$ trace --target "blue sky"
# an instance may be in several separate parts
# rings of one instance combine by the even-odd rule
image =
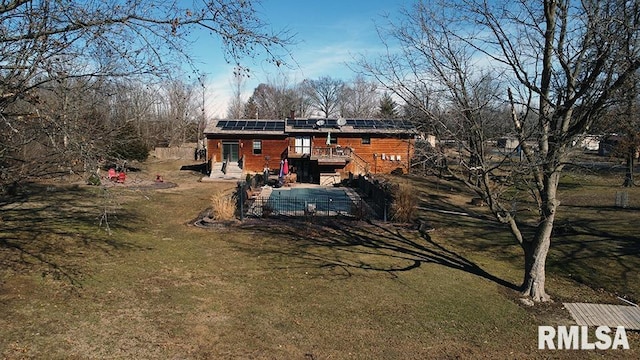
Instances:
[[[382,46],[375,29],[375,23],[384,24],[383,15],[388,13],[394,15],[401,7],[413,3],[409,0],[325,0],[321,1],[291,0],[264,0],[255,6],[261,18],[275,30],[286,29],[295,36],[297,43],[289,48],[295,60],[294,69],[278,68],[264,61],[254,61],[248,60],[243,64],[251,69],[252,76],[245,81],[243,97],[245,101],[259,83],[274,80],[283,72],[290,83],[296,83],[306,79],[316,79],[322,76],[329,76],[347,81],[352,79],[355,75],[346,64],[353,61],[354,56],[360,54],[374,54],[380,51]],[[217,42],[203,37],[197,40],[193,52],[200,72],[207,75],[207,109],[208,117],[224,117],[231,92],[233,65],[226,64]]]

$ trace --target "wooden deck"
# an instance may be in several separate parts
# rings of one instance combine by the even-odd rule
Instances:
[[[619,305],[580,303],[564,303],[563,305],[567,308],[578,325],[595,326],[607,326],[611,327],[622,326],[627,330],[640,330],[640,307]]]

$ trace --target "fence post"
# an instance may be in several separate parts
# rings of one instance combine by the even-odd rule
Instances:
[[[244,217],[244,209],[243,207],[245,199],[245,188],[244,184],[241,180],[239,183],[238,181],[238,193],[239,191],[238,197],[239,205],[238,203],[240,221],[243,221]]]
[[[386,195],[383,194],[383,221],[386,222],[387,222],[387,200]]]

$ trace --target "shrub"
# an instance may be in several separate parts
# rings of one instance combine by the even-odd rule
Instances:
[[[400,185],[393,190],[393,202],[391,206],[391,213],[393,221],[402,222],[410,222],[412,221],[417,210],[417,197],[413,187],[408,184],[398,184]]]
[[[230,194],[220,191],[211,196],[212,212],[212,216],[214,220],[232,220],[235,218],[236,202],[234,198]]]
[[[264,204],[262,207],[262,216],[266,218],[272,215],[274,211],[273,207],[267,204]]]
[[[359,200],[361,201],[356,202],[351,205],[351,215],[353,215],[356,219],[361,220],[366,220],[371,218],[371,214],[366,204],[363,200]]]
[[[91,173],[87,181],[88,186],[89,185],[97,186],[101,185],[101,181],[99,176],[95,173]]]
[[[127,123],[119,129],[114,139],[110,144],[110,148],[108,152],[108,157],[112,159],[123,160],[127,160],[131,161],[135,160],[143,162],[148,158],[149,150],[143,139],[133,125],[129,123]]]

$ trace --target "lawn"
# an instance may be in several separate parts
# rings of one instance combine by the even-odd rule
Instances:
[[[437,229],[426,236],[406,226],[375,222],[254,220],[204,229],[190,225],[209,205],[211,194],[233,187],[234,183],[201,183],[195,171],[179,171],[180,163],[150,162],[128,178],[133,183],[159,175],[178,186],[164,189],[129,186],[97,187],[50,184],[28,186],[29,196],[2,203],[0,245],[0,353],[3,358],[73,358],[282,359],[571,358],[639,358],[640,336],[628,332],[632,350],[607,352],[541,352],[537,350],[537,325],[571,324],[568,313],[562,308],[561,301],[603,301],[617,304],[616,294],[637,301],[640,297],[637,223],[640,194],[635,188],[629,191],[632,209],[617,209],[609,201],[616,190],[598,177],[590,179],[581,174],[569,179],[563,193],[561,232],[557,233],[549,260],[548,289],[556,302],[530,307],[521,304],[513,288],[522,280],[521,254],[506,232],[486,217],[485,208],[468,206],[469,195],[453,185],[432,179],[407,178],[419,187],[423,219]],[[453,216],[432,210],[454,210],[471,216]]]

